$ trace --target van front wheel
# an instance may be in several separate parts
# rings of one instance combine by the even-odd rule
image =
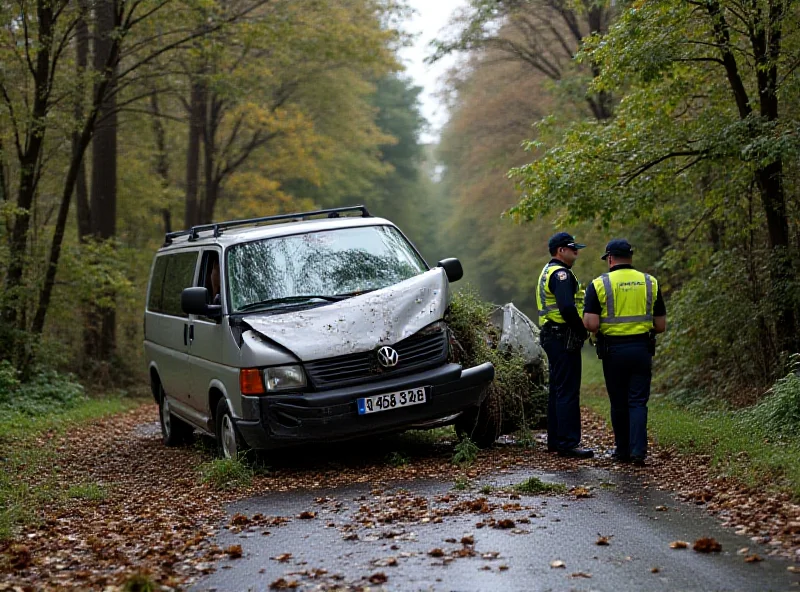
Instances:
[[[159,407],[159,417],[163,443],[167,446],[171,447],[185,444],[190,441],[193,435],[193,428],[188,424],[184,422],[171,413],[169,402],[163,390],[160,386]]]
[[[216,411],[216,433],[218,448],[222,457],[236,459],[244,449],[244,442],[241,435],[236,427],[226,399],[222,398],[219,402]]]

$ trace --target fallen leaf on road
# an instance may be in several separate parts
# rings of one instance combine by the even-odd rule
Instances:
[[[513,520],[509,519],[502,519],[496,522],[496,524],[497,528],[506,529],[510,529],[515,527],[515,523]]]
[[[792,565],[787,567],[787,571],[789,571],[792,573],[800,573],[800,567]]]
[[[759,556],[760,555],[754,554],[752,555],[747,555],[744,560],[747,563],[754,563],[759,562],[764,560]]]
[[[298,516],[299,519],[312,519],[316,517],[316,512],[306,511],[302,511]]]
[[[461,543],[464,545],[473,545],[474,543],[474,538],[472,535],[462,536]]]
[[[290,580],[288,581],[284,578],[280,578],[274,581],[270,585],[270,589],[279,590],[289,589],[293,589],[297,588],[299,584],[296,580]]]
[[[569,492],[577,498],[587,498],[592,497],[591,491],[585,487],[579,486],[574,488]]]
[[[21,545],[12,545],[10,549],[10,565],[16,570],[23,570],[31,566],[32,558],[30,550],[27,546]]]
[[[369,582],[376,585],[385,583],[389,578],[382,572],[378,572],[373,574],[369,577]]]
[[[240,526],[248,524],[250,520],[247,516],[240,513],[236,513],[230,520],[230,524],[236,526]]]
[[[283,563],[287,562],[288,560],[292,558],[292,553],[284,553],[277,556],[270,558],[277,561]]]
[[[704,537],[695,541],[693,548],[694,551],[703,553],[720,552],[722,548],[720,543],[714,539],[709,537]]]
[[[510,568],[506,565],[505,564],[498,566],[498,570],[503,571],[505,571],[509,569]]]
[[[656,506],[655,510],[657,511],[664,512],[668,510],[667,506],[661,505],[657,506]]]
[[[750,547],[746,547],[739,549],[737,552],[738,555],[745,555],[749,554],[750,549],[748,548]]]
[[[233,545],[228,547],[224,550],[227,555],[232,559],[236,559],[242,557],[243,552],[241,545]]]
[[[566,566],[564,562],[565,561],[557,560],[553,560],[555,561],[551,561],[550,566],[552,568],[565,568]]]
[[[650,571],[655,574],[660,572],[660,568],[656,567],[652,567]]]
[[[606,546],[610,545],[610,538],[614,535],[606,536],[602,536],[598,534],[598,538],[595,544],[599,546]]]
[[[575,578],[585,578],[587,579],[592,577],[592,575],[588,573],[582,572],[574,572],[576,573],[572,573],[570,577]]]
[[[495,559],[499,556],[499,552],[495,551],[492,551],[481,554],[481,557],[488,560]]]
[[[688,548],[689,544],[688,542],[682,541],[672,541],[674,542],[670,543],[670,548],[675,549],[683,549]]]
[[[438,548],[434,548],[428,552],[428,556],[429,555],[433,557],[440,557],[444,556],[444,553],[442,549]]]

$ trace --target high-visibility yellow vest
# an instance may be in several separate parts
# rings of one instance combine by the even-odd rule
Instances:
[[[558,263],[550,262],[543,268],[538,281],[537,300],[537,304],[539,315],[540,325],[543,325],[545,321],[550,321],[562,324],[566,323],[559,311],[555,296],[551,291],[549,287],[549,282],[552,275],[559,271],[563,271],[575,277],[572,271],[567,267]],[[585,291],[576,280],[575,304],[580,317],[583,313],[583,296]]]
[[[648,333],[653,327],[653,311],[659,285],[654,277],[631,268],[623,268],[604,274],[592,281],[601,305],[600,325],[599,332],[609,336],[630,336]]]

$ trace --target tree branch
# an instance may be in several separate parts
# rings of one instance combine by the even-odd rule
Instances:
[[[620,183],[623,187],[631,183],[631,182],[648,170],[669,159],[690,156],[695,156],[704,155],[705,151],[693,150],[695,151],[683,151],[671,152],[666,154],[640,166],[630,173],[623,175],[624,179]]]

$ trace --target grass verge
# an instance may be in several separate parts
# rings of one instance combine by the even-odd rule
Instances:
[[[209,461],[202,464],[198,468],[202,482],[210,485],[220,490],[227,490],[236,489],[249,486],[252,482],[255,472],[247,463],[244,459],[221,458]]]
[[[659,445],[674,448],[683,453],[709,455],[714,474],[735,478],[749,486],[790,493],[794,499],[800,501],[800,438],[777,434],[750,421],[747,412],[715,409],[703,410],[696,405],[689,408],[680,406],[665,396],[653,395],[648,406],[648,431],[651,439]],[[603,383],[601,363],[597,359],[584,356],[582,402],[610,422],[608,397]]]
[[[3,470],[0,474],[0,541],[10,539],[18,527],[37,521],[44,506],[67,497],[86,499],[97,499],[105,493],[101,489],[81,486],[65,491],[59,484],[56,473],[57,459],[54,436],[79,423],[121,412],[136,406],[139,402],[129,399],[111,398],[107,399],[86,399],[67,410],[47,416],[32,416],[28,414],[8,413],[0,416],[0,455],[3,459]]]

